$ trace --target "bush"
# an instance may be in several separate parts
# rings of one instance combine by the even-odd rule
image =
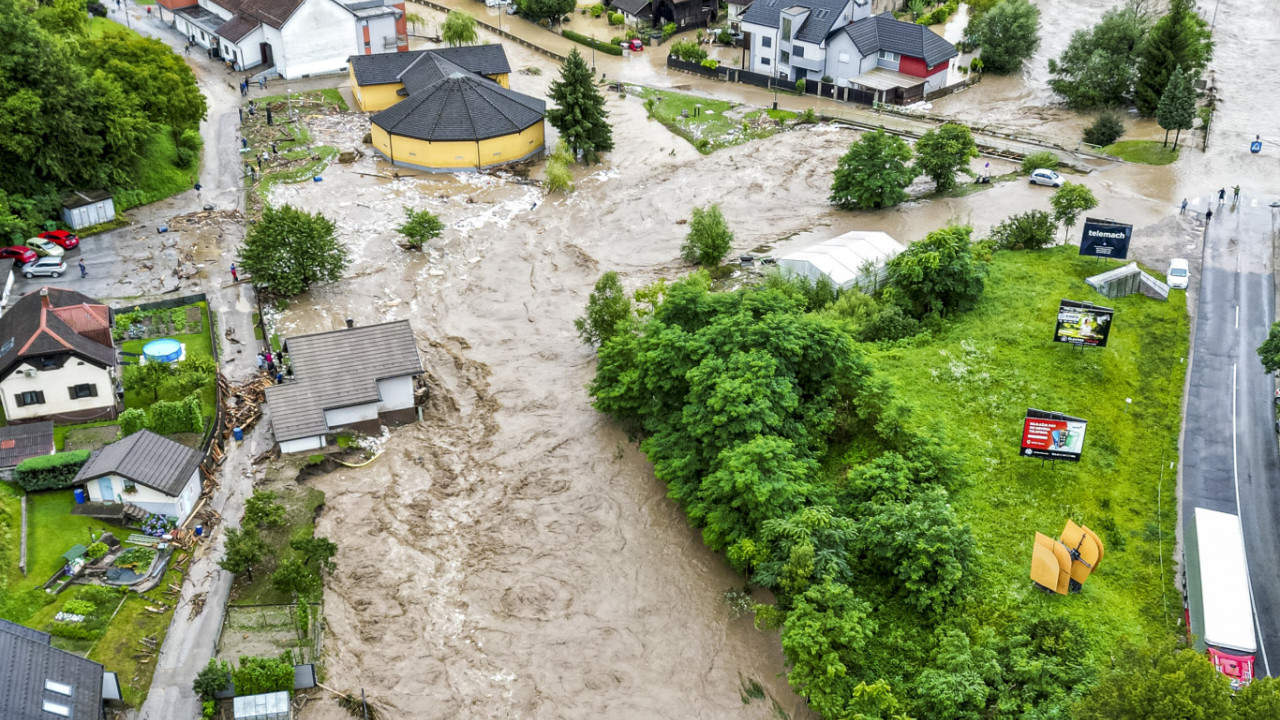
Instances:
[[[80,615],[90,615],[96,610],[97,606],[93,603],[89,601],[80,599],[70,599],[63,604],[61,611],[65,613]]]
[[[274,527],[282,527],[285,523],[286,507],[277,502],[275,493],[270,491],[255,490],[250,498],[246,500],[244,509],[243,524],[248,525]]]
[[[29,458],[20,463],[14,471],[13,480],[26,491],[63,489],[71,486],[76,475],[91,455],[87,449]]]
[[[1094,122],[1084,131],[1083,138],[1084,142],[1101,147],[1113,144],[1123,136],[1125,128],[1121,115],[1113,110],[1106,110],[1099,115]]]
[[[953,14],[957,11],[959,4],[959,0],[948,0],[944,4],[940,5],[931,12],[918,16],[915,22],[920,25],[934,25],[944,23]]]
[[[109,550],[108,546],[101,542],[93,542],[86,550],[86,556],[91,560],[96,560],[102,558]]]
[[[1028,174],[1039,168],[1053,169],[1057,167],[1059,163],[1059,158],[1055,153],[1047,151],[1043,151],[1030,154],[1024,157],[1022,164],[1022,172]]]
[[[859,341],[865,342],[886,341],[898,340],[916,335],[919,331],[919,322],[903,312],[902,308],[895,304],[889,304],[881,307],[857,332],[856,337]]]
[[[707,208],[694,208],[689,225],[690,230],[681,249],[681,255],[687,261],[708,267],[717,267],[730,250],[734,236],[721,212],[719,205],[714,204]]]
[[[211,658],[205,668],[201,670],[194,682],[194,691],[207,705],[212,706],[216,694],[226,688],[230,673],[230,665],[224,661],[220,662],[215,659]]]
[[[689,62],[701,62],[707,58],[707,52],[697,43],[691,40],[683,40],[675,43],[671,46],[670,53],[679,59]]]
[[[242,656],[239,661],[239,666],[233,671],[232,675],[237,695],[248,695],[292,690],[294,678],[293,666],[278,659],[274,659]]]
[[[183,131],[178,140],[178,146],[192,151],[199,151],[203,145],[203,140],[198,130],[192,129],[188,129]]]
[[[712,59],[708,58],[701,61],[701,66],[711,69],[717,69],[719,65],[719,61]]]
[[[427,210],[416,211],[407,206],[403,208],[406,218],[405,222],[396,229],[405,238],[408,246],[413,249],[420,250],[428,241],[438,238],[445,228],[445,224],[434,214]]]
[[[666,23],[661,29],[663,42],[667,40],[677,32],[678,28],[675,23]]]
[[[562,33],[563,36],[573,41],[606,53],[611,55],[620,56],[624,53],[620,46],[621,40],[616,38],[614,43],[605,43],[566,29]]]
[[[805,91],[807,85],[806,80],[802,78],[795,82],[795,91],[798,93],[803,94]]]
[[[202,431],[204,423],[202,404],[196,396],[191,396],[182,401],[158,401],[153,403],[147,411],[147,427],[153,432],[163,435],[192,432],[197,433]]]
[[[1053,241],[1056,230],[1056,224],[1050,214],[1044,211],[1035,210],[1011,216],[995,226],[991,232],[991,238],[998,249],[1014,250],[1031,249],[1039,249],[1050,245]]]
[[[981,72],[983,68],[983,63],[980,57],[974,57],[971,61],[969,67],[970,71],[975,72]]]
[[[625,17],[622,13],[618,12],[616,13],[610,13],[608,17],[608,24],[615,26],[620,26],[625,24]]]
[[[127,408],[118,418],[120,429],[121,437],[126,437],[145,428],[147,419],[146,412],[139,408]]]
[[[716,41],[721,44],[726,45],[731,45],[734,41],[734,37],[728,28],[723,28],[716,34]]]
[[[548,192],[561,192],[568,193],[573,191],[573,177],[572,172],[564,162],[555,158],[549,159],[545,171],[545,186]]]
[[[601,17],[605,13],[605,9],[604,5],[600,4],[592,5],[588,10],[592,18],[597,18]]]

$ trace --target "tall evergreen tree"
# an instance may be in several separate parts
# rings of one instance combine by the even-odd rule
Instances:
[[[1174,71],[1169,80],[1157,106],[1156,118],[1159,125],[1166,130],[1164,145],[1167,146],[1169,130],[1176,130],[1174,149],[1176,150],[1181,129],[1192,129],[1195,112],[1195,94],[1191,76],[1178,67]]]
[[[556,128],[575,155],[581,154],[584,162],[589,164],[597,161],[600,153],[613,149],[612,131],[607,121],[608,115],[604,108],[604,98],[592,82],[592,75],[584,60],[574,48],[563,64],[560,78],[552,83],[549,96],[556,102],[556,107],[547,111],[547,120]]]
[[[1138,78],[1135,87],[1135,103],[1140,113],[1150,116],[1156,113],[1162,95],[1175,68],[1181,67],[1186,72],[1194,73],[1204,68],[1212,53],[1213,44],[1205,22],[1194,13],[1191,0],[1171,0],[1169,12],[1157,21],[1148,34],[1139,53]]]

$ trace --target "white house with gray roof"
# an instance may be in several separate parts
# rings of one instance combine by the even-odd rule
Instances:
[[[121,699],[119,683],[115,673],[105,671],[102,665],[51,645],[51,635],[0,619],[0,718],[7,720],[101,720],[104,716],[103,701]]]
[[[199,498],[202,487],[198,470],[203,455],[197,450],[146,430],[142,430],[94,452],[75,477],[74,483],[85,487],[92,502],[133,504],[149,512],[174,517],[179,525],[185,522]]]
[[[283,454],[321,449],[339,429],[351,429],[368,433],[377,432],[383,423],[410,422],[416,418],[414,378],[424,372],[410,324],[406,320],[377,325],[351,328],[290,338],[284,342],[296,379],[266,388],[266,401],[273,432]]]
[[[755,0],[743,16],[742,29],[747,34],[751,71],[793,81],[820,82],[824,77],[837,86],[873,91],[877,100],[890,102],[917,97],[946,85],[951,61],[958,55],[953,45],[924,26],[894,19],[890,13],[871,16],[871,0]]]

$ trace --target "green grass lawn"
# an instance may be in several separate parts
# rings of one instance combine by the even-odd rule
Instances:
[[[98,427],[118,424],[118,420],[106,420],[70,425],[56,425],[54,428],[54,435],[55,449],[58,451],[63,451],[65,443],[65,439],[68,432],[76,429]]]
[[[1167,148],[1160,141],[1134,140],[1117,142],[1111,145],[1100,148],[1100,152],[1117,157],[1130,162],[1152,165],[1165,165],[1171,163],[1177,159],[1180,150],[1174,150],[1171,144]]]
[[[167,336],[183,343],[188,357],[200,356],[212,357],[212,349],[210,335],[205,331],[195,333]],[[209,419],[216,413],[216,377],[202,389],[200,397],[205,415]],[[127,390],[125,394],[125,407],[147,409],[157,399],[149,392],[142,392]],[[122,351],[141,354],[144,346],[155,338],[120,341],[119,346]],[[207,303],[195,303],[202,308],[202,328],[208,328],[210,320]],[[55,441],[57,440],[55,428]]]
[[[770,125],[759,127],[749,121],[766,112],[775,120],[783,122],[796,118],[796,113],[786,111],[760,110],[738,113],[742,106],[736,103],[639,86],[631,86],[634,94],[644,99],[649,116],[660,122],[675,134],[686,139],[703,154],[708,154],[718,149],[773,135],[781,130],[780,126]],[[681,116],[686,111],[690,117]],[[744,122],[749,124],[744,130]]]
[[[1119,637],[1149,638],[1172,633],[1182,610],[1172,564],[1176,518],[1175,483],[1180,410],[1189,328],[1181,291],[1164,303],[1138,295],[1108,301],[1082,281],[1103,270],[1095,260],[1080,258],[1070,246],[1041,251],[996,253],[980,305],[948,323],[933,336],[873,350],[877,366],[916,407],[918,421],[939,420],[964,456],[974,484],[953,496],[954,507],[975,532],[981,564],[972,609],[986,622],[1001,623],[1036,610],[1063,614],[1092,629],[1094,661],[1101,663]],[[1106,545],[1106,556],[1082,593],[1063,598],[1036,590],[1027,578],[1034,532],[1058,537],[1068,517],[1097,531]],[[1082,461],[1052,465],[1018,455],[1023,415],[1028,407],[1065,413],[1089,420]],[[1117,309],[1108,347],[1081,350],[1051,342],[1059,299],[1094,301]],[[1126,412],[1126,396],[1134,401]]]
[[[295,552],[288,546],[291,539],[313,537],[315,529],[315,510],[324,502],[325,496],[323,492],[303,485],[296,485],[283,491],[277,490],[277,501],[285,505],[287,509],[284,527],[268,528],[261,531],[263,538],[277,553],[253,569],[252,581],[245,575],[238,576],[232,590],[231,603],[240,605],[282,603],[291,602],[291,596],[277,591],[271,584],[270,575],[279,561],[295,556]]]
[[[34,492],[28,495],[28,577],[16,583],[18,587],[38,587],[50,578],[64,563],[61,555],[77,543],[87,546],[91,543],[90,530],[99,535],[104,531],[110,531],[122,542],[132,531],[100,519],[70,514],[74,503],[73,490],[68,490]]]
[[[146,607],[163,607],[157,602],[162,602],[166,610],[176,602],[175,596],[163,594],[170,583],[181,586],[183,574],[172,568],[185,553],[179,552],[172,557],[164,579],[158,587],[141,596],[131,592],[103,636],[97,640],[88,654],[89,659],[101,663],[105,668],[118,674],[125,703],[138,708],[146,698],[156,664],[153,656],[148,663],[145,657],[137,657],[145,649],[139,638],[150,637],[156,640],[157,647],[162,646],[172,618],[172,611],[157,613],[149,612]],[[185,606],[180,612],[188,612]]]

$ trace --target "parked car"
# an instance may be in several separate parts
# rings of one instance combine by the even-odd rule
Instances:
[[[640,39],[631,39],[623,43],[623,47],[634,52],[643,51],[644,47]]]
[[[518,15],[518,9],[514,3],[508,5],[505,11],[507,15]]]
[[[79,237],[65,230],[55,230],[46,232],[39,233],[37,237],[50,241],[62,247],[66,250],[70,250],[76,248],[80,243]]]
[[[46,256],[25,264],[20,269],[25,278],[31,278],[38,275],[58,278],[67,270],[67,266],[61,257],[51,256]]]
[[[8,246],[6,247],[0,247],[0,258],[5,258],[13,260],[17,264],[24,264],[37,260],[38,254],[32,249],[25,246]]]
[[[1189,283],[1189,269],[1188,260],[1181,258],[1175,258],[1170,261],[1169,269],[1167,275],[1167,283],[1170,288],[1183,289],[1187,288]]]
[[[1033,171],[1030,175],[1029,183],[1053,187],[1061,187],[1063,183],[1063,179],[1059,174],[1052,170],[1041,168]]]
[[[26,241],[25,245],[33,250],[40,256],[48,256],[61,257],[66,252],[62,247],[50,241],[39,238],[31,238]]]

